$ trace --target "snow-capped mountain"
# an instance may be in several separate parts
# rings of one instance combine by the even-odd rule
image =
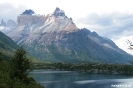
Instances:
[[[11,26],[3,25],[0,26],[1,27],[1,31],[5,33],[13,39],[17,44],[22,45],[23,45],[30,54],[40,59],[42,59],[48,61],[54,61],[77,62],[98,62],[117,63],[128,63],[128,61],[133,60],[133,57],[120,49],[116,46],[114,42],[109,39],[99,36],[96,32],[92,32],[85,28],[81,29],[80,29],[76,26],[72,20],[73,19],[66,16],[64,11],[59,9],[60,8],[56,8],[54,12],[45,16],[46,15],[39,15],[35,14],[33,10],[27,10],[18,16],[16,26],[14,22],[10,22]]]

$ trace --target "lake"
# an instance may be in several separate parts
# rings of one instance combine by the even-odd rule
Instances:
[[[46,88],[133,88],[133,76],[116,75],[100,74],[89,73],[85,72],[73,71],[68,71],[52,70],[35,70],[31,72],[30,75],[31,76],[39,83]]]

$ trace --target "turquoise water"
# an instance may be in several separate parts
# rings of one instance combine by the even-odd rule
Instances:
[[[100,74],[91,74],[86,72],[70,71],[65,71],[49,70],[35,70],[31,72],[30,75],[31,76],[39,83],[46,88],[133,88],[133,76],[114,75]]]

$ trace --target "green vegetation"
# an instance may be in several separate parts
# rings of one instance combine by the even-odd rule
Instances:
[[[19,49],[19,46],[10,38],[4,34],[5,33],[0,32],[0,52],[2,53],[3,59],[9,60],[9,59],[13,54],[18,47]]]
[[[13,50],[18,48],[19,46],[10,38],[4,34],[5,33],[0,32],[0,47],[4,49],[9,51],[13,51]]]
[[[52,63],[57,62],[61,62],[59,61],[74,63],[89,62],[99,62],[99,61],[95,59],[97,58],[93,58],[89,55],[89,51],[86,56],[85,54],[80,52],[81,51],[69,50],[64,50],[64,48],[62,47],[58,48],[57,46],[53,45],[48,45],[44,47],[45,46],[38,46],[36,47],[40,47],[42,48],[37,48],[37,50],[34,50],[35,46],[34,48],[34,45],[33,45],[29,47],[27,47],[26,45],[24,46],[27,51],[29,51],[29,53],[35,57],[40,58],[40,60],[44,60],[46,62],[54,62]]]
[[[129,47],[128,49],[133,50],[133,42],[131,40],[127,40],[127,45],[128,43]]]
[[[56,63],[55,66],[56,70],[58,67],[58,69],[71,70],[75,70],[86,71],[90,72],[94,73],[92,72],[97,73],[101,73],[114,74],[118,74],[129,75],[133,75],[133,65],[121,64],[107,64],[101,63],[103,64],[90,63],[86,63],[76,64],[64,63],[58,62],[60,63]]]
[[[39,64],[37,65],[36,63],[35,67],[37,68],[44,69],[50,68],[48,69],[56,69],[65,70],[69,70],[74,71],[72,70],[80,71],[84,71],[92,73],[97,73],[112,74],[116,74],[129,75],[133,75],[133,64],[115,64],[99,63],[82,63],[78,64],[80,63],[75,64],[63,62],[57,62],[59,63],[49,64]]]
[[[29,59],[26,56],[26,52],[22,47],[18,49],[17,49],[14,55],[11,59],[10,61],[6,61],[2,55],[2,53],[0,53],[0,88],[45,88],[40,85],[41,84],[36,83],[34,79],[30,77],[28,77],[30,69],[30,65],[31,67]]]

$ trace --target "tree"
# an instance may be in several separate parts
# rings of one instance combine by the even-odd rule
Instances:
[[[2,61],[2,53],[0,51],[0,61]]]
[[[129,49],[132,50],[133,48],[133,44],[131,40],[127,40],[127,44],[129,44]]]
[[[29,71],[30,69],[30,62],[28,58],[26,56],[26,51],[21,47],[18,49],[17,49],[14,55],[11,59],[11,63],[13,70],[12,74],[13,72],[12,76],[17,78],[21,80],[26,79],[29,73],[28,69]]]

